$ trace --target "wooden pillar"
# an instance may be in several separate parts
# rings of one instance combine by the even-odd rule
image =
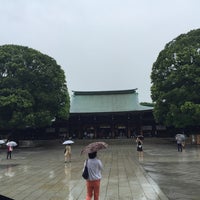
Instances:
[[[114,116],[112,114],[111,119],[111,132],[112,138],[115,138],[115,127]]]
[[[143,119],[142,114],[141,112],[139,115],[139,130],[141,135],[141,133],[143,124],[142,119]]]
[[[81,133],[81,118],[82,117],[78,116],[78,138],[82,138]]]
[[[95,115],[94,118],[94,138],[97,138],[97,120]]]
[[[129,139],[131,136],[130,122],[130,115],[128,115],[127,120],[127,135]]]

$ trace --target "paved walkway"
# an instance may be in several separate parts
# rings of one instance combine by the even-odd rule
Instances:
[[[200,198],[200,183],[199,179],[200,148],[188,146],[182,153],[176,151],[176,144],[152,144],[148,142],[144,144],[144,158],[139,158],[136,151],[136,147],[135,143],[131,144],[125,142],[125,144],[118,144],[112,143],[107,150],[99,152],[98,155],[102,161],[104,166],[103,177],[101,184],[100,200],[170,200],[174,199],[189,200],[196,200]],[[14,149],[12,160],[6,160],[6,149],[0,149],[0,195],[2,195],[17,200],[84,200],[86,193],[85,182],[80,175],[83,167],[83,163],[86,156],[81,156],[79,151],[83,148],[83,144],[79,144],[75,143],[72,147],[73,154],[71,163],[65,164],[63,154],[64,146],[58,144],[54,146],[46,148],[43,147]]]

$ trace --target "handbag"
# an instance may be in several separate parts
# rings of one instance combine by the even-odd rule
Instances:
[[[88,169],[87,164],[87,159],[86,162],[82,175],[83,178],[87,180],[89,177]]]

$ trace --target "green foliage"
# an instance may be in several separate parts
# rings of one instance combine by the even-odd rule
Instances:
[[[4,45],[0,47],[0,128],[23,128],[28,126],[31,127],[43,127],[51,124],[51,120],[54,118],[67,118],[69,114],[69,104],[70,106],[68,90],[66,84],[64,72],[54,59],[35,50],[27,47],[12,45]]]
[[[186,34],[182,34],[167,44],[164,49],[160,52],[156,61],[153,65],[152,69],[151,78],[152,82],[151,93],[152,99],[155,104],[154,111],[154,115],[157,121],[162,122],[166,125],[172,125],[176,127],[186,127],[192,125],[200,125],[200,97],[199,93],[200,89],[200,29],[191,31]]]

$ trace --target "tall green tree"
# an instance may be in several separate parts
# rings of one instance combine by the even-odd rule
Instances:
[[[69,95],[66,83],[64,72],[54,59],[36,50],[27,47],[15,45],[4,45],[0,47],[0,128],[12,129],[30,127],[43,127],[51,124],[53,118],[58,118],[67,119],[69,114],[69,105],[70,107]]]
[[[153,65],[152,69],[151,78],[152,83],[151,92],[151,96],[154,103],[155,101],[154,111],[154,115],[157,121],[162,122],[166,125],[172,125],[176,127],[184,128],[184,127],[200,125],[200,29],[190,31],[186,34],[182,34],[167,44],[164,49],[160,52],[156,61]]]

